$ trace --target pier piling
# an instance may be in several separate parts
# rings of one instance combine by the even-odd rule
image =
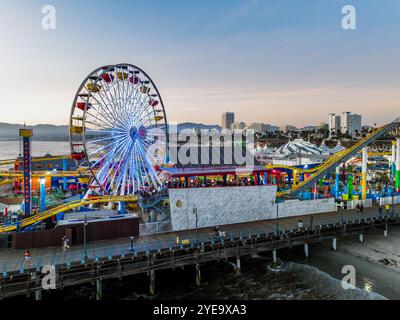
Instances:
[[[196,268],[196,273],[195,282],[196,286],[200,286],[201,284],[201,277],[200,264],[197,262],[195,266]]]
[[[40,273],[36,273],[35,276],[35,282],[37,289],[35,291],[35,300],[39,301],[42,300],[42,295],[41,282]]]
[[[306,244],[305,242],[304,247],[305,258],[308,259],[309,255],[309,247],[307,243]]]
[[[102,281],[101,279],[97,279],[96,282],[96,300],[101,300],[102,298]]]
[[[275,265],[277,262],[277,253],[275,248],[272,252],[273,262]]]
[[[155,272],[154,270],[150,270],[150,294],[151,296],[155,295]]]
[[[240,256],[237,256],[236,261],[236,268],[235,270],[238,275],[241,271],[241,263]]]

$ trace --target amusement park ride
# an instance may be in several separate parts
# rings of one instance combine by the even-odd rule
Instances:
[[[123,210],[125,202],[138,202],[138,192],[149,187],[159,191],[166,186],[160,177],[160,169],[166,162],[168,151],[168,125],[164,105],[157,87],[148,75],[139,67],[129,64],[105,65],[95,70],[81,83],[73,101],[70,117],[70,136],[71,156],[56,156],[51,159],[73,159],[77,166],[77,171],[50,171],[46,173],[31,171],[31,162],[48,160],[48,157],[30,158],[30,140],[31,132],[22,129],[20,133],[24,141],[23,171],[0,171],[0,177],[5,178],[0,184],[18,179],[23,181],[24,201],[24,211],[30,217],[21,220],[16,224],[0,224],[0,232],[20,230],[72,209],[97,204],[117,204],[120,210]],[[351,147],[335,154],[316,167],[308,169],[278,165],[266,165],[265,170],[275,170],[284,169],[292,171],[293,181],[291,188],[277,193],[279,197],[295,197],[308,188],[313,188],[317,181],[329,173],[336,173],[335,187],[338,191],[339,177],[338,166],[363,151],[362,182],[362,199],[366,199],[367,146],[399,125],[400,119],[396,120],[377,129]],[[88,182],[88,190],[83,198],[30,216],[30,177],[74,177],[85,178]],[[398,139],[396,149],[397,157],[395,177],[397,191],[400,186],[400,142]],[[1,160],[0,166],[13,164],[16,160]],[[307,176],[300,182],[297,176],[301,174]]]

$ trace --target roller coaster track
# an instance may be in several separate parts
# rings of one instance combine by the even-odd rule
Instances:
[[[335,167],[341,163],[345,162],[351,158],[359,152],[365,147],[394,128],[400,124],[400,118],[398,118],[392,122],[377,129],[360,141],[355,144],[350,148],[344,150],[337,153],[331,157],[319,166],[315,168],[316,170],[308,179],[301,182],[295,186],[291,189],[287,191],[280,192],[280,195],[286,194],[295,195],[304,190],[305,188],[310,187],[313,182],[323,177],[326,173],[331,171],[335,169]]]
[[[34,171],[31,173],[31,177],[79,177],[83,175],[89,175],[89,173],[87,172],[75,171]],[[0,177],[11,178],[22,178],[23,176],[23,172],[21,171],[0,171]]]
[[[46,156],[40,157],[32,157],[31,160],[32,162],[51,161],[67,159],[71,159],[71,156],[69,155],[55,155],[57,156],[53,156],[45,157]],[[0,160],[0,166],[13,164],[16,162],[22,162],[22,158],[21,160],[15,159],[3,159],[5,160]]]
[[[0,233],[15,231],[19,228],[22,229],[29,226],[37,223],[54,216],[59,213],[64,212],[80,207],[92,204],[100,203],[121,202],[121,201],[128,202],[136,202],[139,198],[136,196],[100,196],[96,197],[92,197],[87,199],[82,199],[70,202],[56,207],[35,215],[21,220],[18,222],[18,226],[16,225],[0,225]]]

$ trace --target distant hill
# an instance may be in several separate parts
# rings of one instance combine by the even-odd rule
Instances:
[[[210,130],[215,129],[219,131],[222,129],[219,125],[207,125],[199,123],[185,122],[186,123],[181,123],[177,125],[177,131],[179,132],[183,130],[192,130],[195,128]]]
[[[27,129],[33,129],[33,140],[44,141],[66,141],[69,139],[68,126],[60,126],[48,124],[40,124],[33,126],[26,126]],[[23,125],[19,124],[0,123],[0,140],[19,140],[19,129],[23,128]]]
[[[33,140],[42,141],[69,141],[69,130],[67,125],[60,126],[48,124],[40,124],[33,126],[25,126],[29,129],[33,129]],[[0,140],[19,140],[19,129],[25,127],[21,124],[0,123]],[[177,130],[179,132],[183,130],[190,130],[194,128],[207,129],[214,129],[221,130],[221,127],[217,125],[209,125],[187,122],[176,125],[178,126]]]

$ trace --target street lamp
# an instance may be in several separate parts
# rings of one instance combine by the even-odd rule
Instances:
[[[193,208],[193,213],[195,216],[195,220],[196,236],[196,245],[198,242],[198,219],[197,208],[195,205]]]
[[[130,251],[134,252],[132,251],[134,251],[133,245],[134,241],[134,237],[132,236],[130,236],[130,245],[131,243]]]
[[[279,204],[275,199],[276,205],[276,232],[278,236],[279,228],[279,221],[278,223],[279,215]]]

